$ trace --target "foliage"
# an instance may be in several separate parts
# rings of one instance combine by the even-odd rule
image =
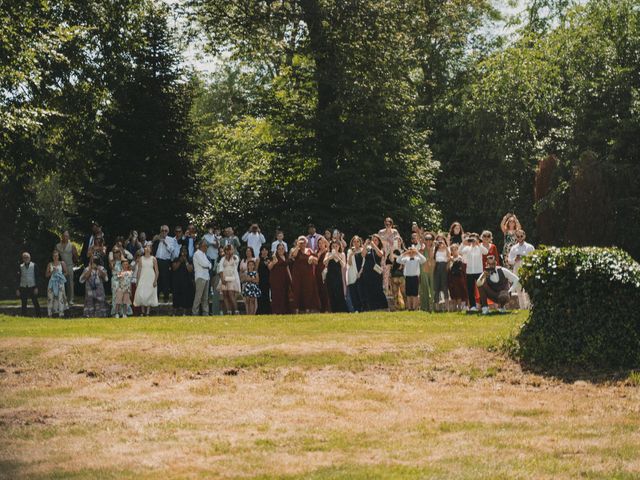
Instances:
[[[531,297],[532,309],[518,336],[519,354],[524,361],[536,366],[557,368],[570,367],[605,369],[620,367],[632,368],[640,366],[640,323],[638,315],[640,308],[640,265],[621,249],[592,247],[586,248],[552,248],[537,249],[532,255],[525,257],[520,273],[522,284]]]
[[[425,129],[419,126],[418,82],[412,81],[413,72],[418,69],[414,32],[420,26],[415,19],[414,1],[406,5],[380,0],[354,3],[310,1],[273,3],[219,2],[187,1],[196,19],[206,32],[212,49],[230,51],[233,59],[255,74],[259,101],[246,113],[270,124],[274,143],[263,144],[269,164],[265,166],[274,189],[261,193],[277,216],[272,222],[292,226],[298,231],[309,219],[325,227],[337,224],[348,231],[369,231],[379,226],[381,216],[388,214],[404,224],[418,216],[430,221],[438,217],[430,203],[437,164],[431,159]],[[300,211],[295,205],[304,205],[304,216]],[[289,169],[290,163],[305,167]],[[266,213],[267,223],[275,215]],[[225,129],[210,129],[223,134]],[[239,190],[233,198],[243,196]]]
[[[483,58],[475,66],[467,82],[446,94],[446,115],[437,130],[432,145],[436,158],[447,156],[448,161],[442,163],[442,174],[438,182],[438,190],[445,218],[458,217],[472,226],[496,224],[502,212],[515,210],[526,229],[531,230],[535,219],[533,192],[535,170],[539,159],[552,154],[558,158],[558,181],[552,194],[558,207],[553,213],[562,219],[569,202],[567,184],[576,178],[573,173],[583,154],[589,150],[597,156],[605,191],[611,192],[611,238],[636,257],[640,256],[640,244],[635,240],[640,234],[640,204],[639,137],[633,133],[640,129],[638,102],[640,87],[640,12],[631,0],[606,0],[570,8],[546,29],[523,29],[510,45]],[[558,241],[570,242],[576,237],[566,238],[560,233]],[[582,227],[581,237],[588,236],[589,230]],[[564,232],[567,225],[559,225],[559,231]],[[477,207],[491,204],[491,209]]]

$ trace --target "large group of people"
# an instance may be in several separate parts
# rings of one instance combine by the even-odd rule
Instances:
[[[381,310],[463,311],[488,313],[490,305],[501,311],[516,296],[519,308],[528,308],[528,299],[518,282],[518,270],[523,258],[534,250],[516,216],[510,213],[500,222],[505,244],[500,254],[489,230],[479,233],[465,232],[460,222],[454,222],[448,232],[430,232],[413,223],[409,240],[405,242],[390,217],[385,219],[383,228],[367,237],[353,236],[347,245],[344,234],[335,228],[319,234],[311,223],[306,235],[300,235],[289,246],[282,230],[277,230],[269,243],[258,224],[253,223],[239,239],[230,226],[222,231],[211,223],[200,238],[194,225],[176,226],[172,237],[168,225],[161,226],[158,233],[149,240],[144,232],[131,231],[128,238],[117,237],[109,250],[100,225],[94,222],[79,254],[65,231],[53,250],[50,262],[46,266],[48,316],[63,316],[74,300],[74,268],[80,267],[79,283],[84,286],[84,315],[88,317],[149,316],[161,298],[172,305],[174,315],[239,314],[238,300],[243,297],[246,314],[279,314],[321,312],[359,312]],[[37,287],[38,270],[28,252],[24,252],[19,266],[17,295],[21,298],[23,315],[31,297],[38,316],[40,312]]]

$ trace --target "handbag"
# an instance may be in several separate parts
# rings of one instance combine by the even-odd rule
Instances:
[[[225,282],[231,283],[235,281],[235,277],[233,276],[225,276],[224,279],[225,277]]]
[[[379,264],[375,263],[373,269],[373,270],[379,274],[381,274],[383,273],[383,269]]]
[[[321,274],[322,278],[322,282],[325,283],[326,283],[327,272],[328,270],[326,267],[322,272]]]

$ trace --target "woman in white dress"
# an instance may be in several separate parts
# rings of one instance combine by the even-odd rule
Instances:
[[[151,245],[147,244],[144,248],[144,255],[138,259],[137,271],[136,290],[134,300],[134,306],[138,307],[142,307],[142,316],[150,316],[150,308],[158,306],[157,283],[159,272],[156,258],[151,255]]]
[[[48,314],[50,317],[57,314],[60,317],[64,317],[65,310],[68,309],[68,305],[65,290],[67,270],[65,262],[61,260],[59,251],[54,249],[52,256],[52,261],[48,264],[45,277],[49,278],[47,293],[47,302]]]
[[[222,292],[224,305],[228,314],[239,314],[237,303],[237,296],[241,290],[240,280],[238,271],[239,263],[238,257],[234,254],[234,250],[233,246],[229,244],[224,247],[224,256],[218,264],[218,272],[220,275],[220,291]]]

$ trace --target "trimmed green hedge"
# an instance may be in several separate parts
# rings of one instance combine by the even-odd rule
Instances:
[[[522,284],[531,297],[532,309],[517,338],[519,345],[519,356],[525,363],[546,368],[589,368],[593,369],[632,368],[640,366],[640,265],[621,249],[586,247],[554,248],[539,249],[524,259],[520,274]]]

